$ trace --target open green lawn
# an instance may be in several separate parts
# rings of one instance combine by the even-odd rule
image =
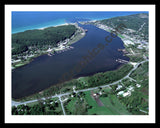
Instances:
[[[75,97],[70,97],[64,104],[65,110],[67,115],[128,115],[132,114],[127,111],[125,106],[121,104],[119,100],[116,95],[112,94],[109,93],[111,89],[107,88],[102,89],[104,90],[103,93],[107,93],[108,92],[108,96],[104,96],[104,95],[99,97],[100,100],[103,105],[101,106],[98,105],[95,99],[91,96],[91,91],[82,92],[84,93],[79,96],[81,97],[78,97],[79,93],[78,95],[77,93]],[[92,91],[94,93],[96,93],[100,91],[99,89]]]
[[[125,106],[122,105],[116,96],[117,95],[110,95],[107,97],[101,97],[100,99],[108,110],[109,109],[113,114],[114,116],[114,114],[117,115],[130,115],[130,113],[126,110]]]
[[[16,64],[15,67],[19,67],[24,65],[24,63],[18,63],[20,64]]]
[[[90,90],[89,92],[85,92],[86,96],[85,94],[85,98],[88,104],[92,106],[92,108],[90,109],[88,109],[88,115],[95,115],[93,114],[100,115],[112,115],[113,113],[114,112],[110,111],[111,110],[104,106],[98,106],[98,105],[94,99],[90,96]]]
[[[108,95],[108,97],[100,97],[101,102],[105,105],[103,106],[98,106],[98,104],[96,102],[90,95],[91,94],[89,90],[88,92],[85,92],[86,96],[85,94],[85,98],[88,104],[92,106],[92,108],[90,109],[88,109],[88,115],[96,114],[99,115],[130,115],[130,114],[123,105],[119,102],[118,98],[114,95]]]
[[[123,38],[125,38],[123,35],[119,34],[118,33],[118,37]]]

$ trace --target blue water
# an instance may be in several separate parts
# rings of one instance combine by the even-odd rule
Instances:
[[[35,29],[52,26],[60,25],[66,23],[73,23],[79,21],[83,21],[98,20],[105,19],[113,17],[129,15],[133,14],[142,13],[148,13],[146,12],[136,12],[138,11],[130,12],[112,12],[104,11],[106,12],[98,11],[60,11],[54,11],[50,12],[46,11],[41,12],[39,11],[13,11],[12,14],[12,33],[22,32],[26,30]]]
[[[92,75],[98,72],[103,72],[113,70],[118,68],[121,64],[115,61],[119,59],[129,60],[129,58],[123,55],[123,53],[117,50],[124,48],[122,40],[118,37],[114,38],[112,42],[108,45],[96,56],[90,61],[87,64],[81,71],[73,73],[75,74],[72,77],[65,80],[62,79],[64,74],[73,71],[73,68],[77,65],[82,61],[84,57],[88,56],[88,51],[91,51],[96,48],[98,44],[106,45],[105,37],[110,35],[110,33],[96,27],[92,25],[79,25],[88,31],[84,38],[73,44],[74,49],[49,57],[48,55],[44,55],[34,59],[30,64],[24,66],[17,69],[13,70],[12,75],[12,98],[18,99],[27,96],[31,95],[35,93],[43,90],[53,85],[59,84],[61,80],[65,81],[82,76]],[[104,19],[117,16],[127,15],[134,14],[140,12],[12,12],[12,33],[28,30],[26,29],[33,29],[57,25],[61,24],[66,23],[81,21],[86,21],[98,19]]]
[[[97,26],[89,25],[79,25],[84,28],[88,30],[88,31],[85,36],[85,37],[73,44],[71,45],[75,48],[74,49],[66,51],[67,52],[57,53],[53,56],[43,55],[34,59],[35,60],[30,63],[22,67],[13,70],[12,75],[12,98],[18,99],[27,96],[31,95],[37,92],[39,92],[51,86],[74,78],[78,78],[78,77],[91,75],[99,72],[103,72],[117,69],[118,67],[122,65],[122,64],[117,62],[116,59],[120,59],[129,60],[129,58],[125,56],[123,56],[123,53],[118,51],[118,49],[122,49],[124,48],[122,40],[118,37],[114,38],[111,43],[110,43],[94,57],[92,59],[88,59],[92,55],[88,53],[94,50],[93,49],[97,48],[98,44],[104,45],[104,47],[106,43],[105,38],[106,36],[110,36],[110,33],[96,27]],[[75,67],[80,66],[80,62],[84,62],[84,58],[87,58],[88,61],[85,67],[81,68],[83,69],[79,71],[77,71]],[[69,73],[70,78],[66,77],[66,79],[63,79],[63,75],[67,73]]]

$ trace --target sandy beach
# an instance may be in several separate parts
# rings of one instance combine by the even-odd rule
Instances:
[[[63,24],[55,25],[51,26],[47,26],[40,28],[37,29],[39,30],[43,30],[49,27],[56,27],[65,25],[69,25],[69,23],[65,23]]]

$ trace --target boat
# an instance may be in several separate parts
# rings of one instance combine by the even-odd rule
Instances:
[[[85,29],[85,33],[86,32],[89,30]]]
[[[48,56],[52,56],[52,54],[50,53],[48,53]]]
[[[48,53],[48,56],[51,56],[56,55],[54,53],[52,54],[53,53]]]

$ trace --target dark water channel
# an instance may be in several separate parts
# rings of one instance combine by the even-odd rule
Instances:
[[[105,37],[111,34],[107,32],[92,25],[81,25],[83,28],[88,30],[85,37],[80,40],[74,44],[71,45],[75,48],[61,53],[57,53],[53,56],[43,55],[34,59],[30,64],[24,66],[19,68],[12,71],[12,98],[16,98],[15,99],[24,97],[40,91],[47,88],[52,85],[59,83],[59,81],[64,73],[68,72],[83,59],[83,57],[88,55],[88,51],[92,51],[93,49],[97,47],[98,44],[103,44],[104,46],[107,42],[105,41]],[[75,78],[77,77],[90,75],[98,72],[102,72],[117,69],[121,64],[115,61],[119,58],[122,59],[129,60],[129,58],[122,55],[124,54],[116,49],[120,49],[124,48],[122,40],[120,38],[116,37],[105,48],[100,50],[98,54],[90,60],[87,64],[80,72],[76,72],[73,77]]]

